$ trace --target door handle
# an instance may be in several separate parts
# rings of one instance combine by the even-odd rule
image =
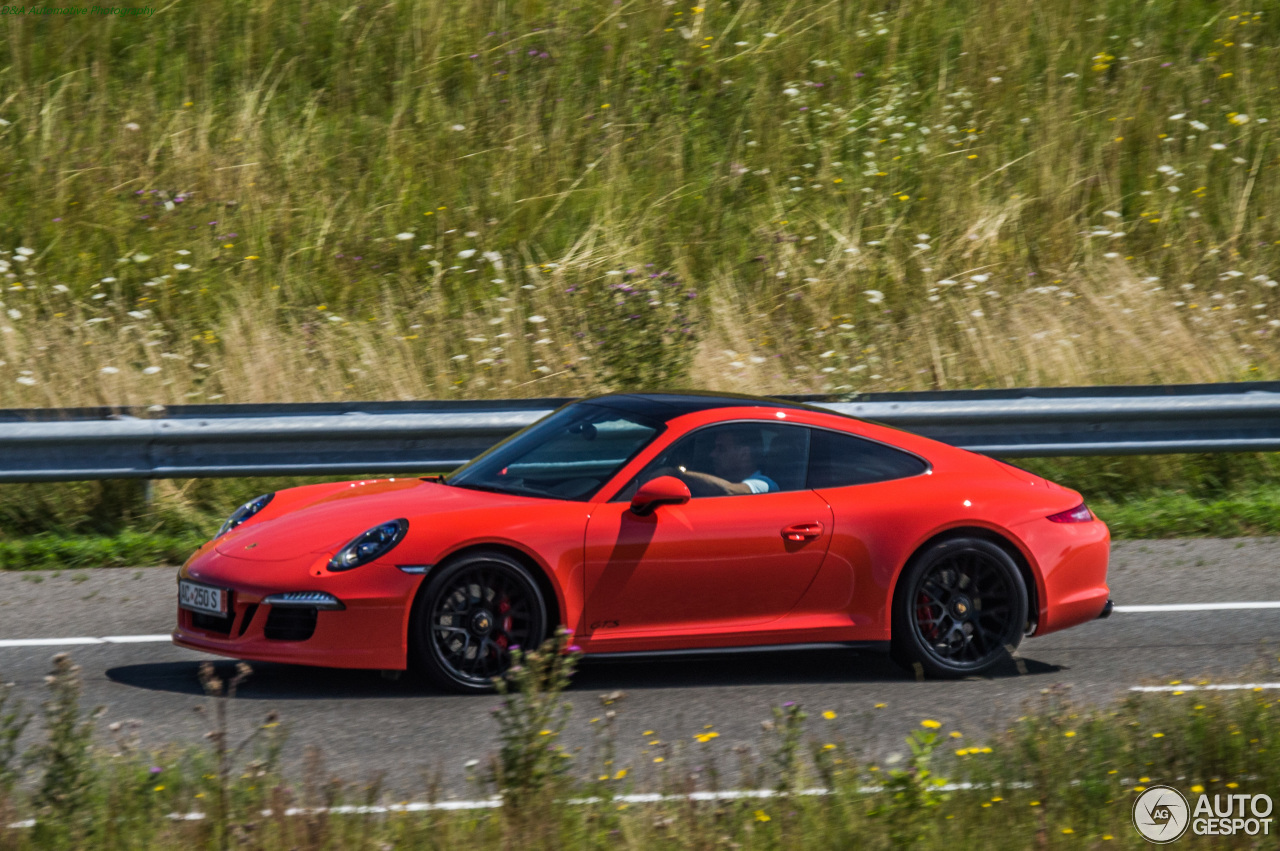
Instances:
[[[790,541],[798,541],[811,540],[820,537],[823,531],[823,527],[821,523],[812,522],[814,523],[803,523],[795,524],[785,527],[781,530],[781,534],[784,539]]]

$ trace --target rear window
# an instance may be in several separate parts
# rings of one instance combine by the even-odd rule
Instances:
[[[812,489],[830,488],[873,483],[919,475],[928,469],[927,464],[916,456],[881,444],[848,435],[822,430],[814,430],[811,442],[807,486]]]

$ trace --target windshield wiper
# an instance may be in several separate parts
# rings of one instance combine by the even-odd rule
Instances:
[[[487,492],[511,495],[523,495],[547,498],[556,498],[553,494],[547,492],[511,486],[503,487],[470,483],[459,483],[451,486],[461,488]]]

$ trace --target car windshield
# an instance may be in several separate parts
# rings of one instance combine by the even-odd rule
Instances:
[[[465,465],[447,479],[447,485],[529,496],[583,501],[590,498],[665,427],[662,423],[607,407],[588,403],[577,403],[568,406],[539,421]]]

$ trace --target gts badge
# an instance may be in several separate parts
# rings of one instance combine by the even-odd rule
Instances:
[[[600,621],[590,624],[590,629],[593,630],[608,628],[616,628],[619,626],[619,622],[615,620],[603,620],[605,621]]]

